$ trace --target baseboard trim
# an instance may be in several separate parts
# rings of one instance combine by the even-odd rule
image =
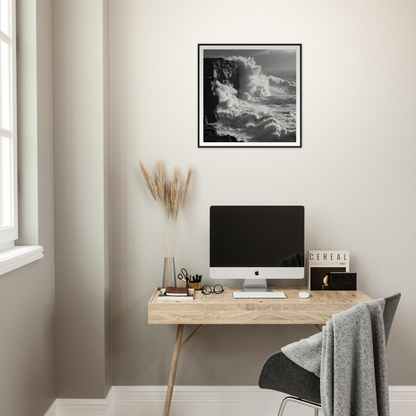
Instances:
[[[262,390],[256,386],[175,386],[172,399],[172,403],[190,403],[194,402],[199,403],[206,403],[210,402],[223,403],[227,402],[232,403],[244,403],[271,402],[275,403],[279,401],[278,397],[281,393],[276,392],[269,390]],[[143,402],[152,403],[164,403],[165,401],[167,386],[112,386],[115,406],[119,403],[139,403]]]
[[[254,414],[275,414],[281,401],[285,395],[281,393],[268,390],[262,390],[256,386],[176,386],[174,392],[172,400],[172,408],[177,410],[171,414],[180,414],[184,416],[193,416],[197,414],[202,416],[214,414],[218,416],[238,414],[242,416],[250,416]],[[162,414],[166,391],[166,386],[113,386],[105,399],[57,399],[44,416],[157,416]],[[389,386],[391,416],[414,416],[416,412],[416,386]],[[288,404],[287,416],[297,416],[308,415],[307,409],[292,408]]]
[[[114,395],[111,388],[105,399],[57,399],[56,401],[58,410],[56,415],[50,415],[52,416],[113,416],[114,412]]]
[[[390,385],[389,390],[390,404],[391,402],[410,403],[416,403],[416,386],[391,386]]]

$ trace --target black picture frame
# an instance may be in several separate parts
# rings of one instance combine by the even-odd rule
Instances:
[[[302,148],[302,44],[198,44],[198,148]]]

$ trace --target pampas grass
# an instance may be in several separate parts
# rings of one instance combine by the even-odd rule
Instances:
[[[179,175],[179,170],[177,166],[174,167],[172,183],[169,182],[164,173],[163,165],[161,160],[157,158],[156,165],[155,179],[140,159],[140,168],[148,188],[152,196],[156,203],[161,226],[165,252],[165,255],[168,259],[168,285],[172,285],[172,279],[176,278],[172,274],[172,265],[171,261],[174,256],[178,226],[177,228],[180,206],[184,204],[193,170],[190,164],[182,189],[182,196],[180,191],[181,187]],[[157,197],[159,195],[159,204]]]
[[[156,164],[156,184],[159,197],[161,201],[164,201],[164,175],[162,163],[160,159],[157,159]]]
[[[177,167],[175,166],[174,170],[174,174],[171,187],[171,203],[172,213],[175,217],[175,221],[177,221],[177,219],[179,208],[180,189],[179,178],[179,171]]]
[[[145,181],[146,184],[152,195],[152,196],[156,202],[157,197],[156,196],[156,189],[153,177],[150,172],[145,166],[141,160],[140,161],[140,168],[144,177]]]
[[[182,205],[184,202],[186,197],[189,184],[191,176],[193,172],[193,170],[191,165],[189,165],[187,176],[184,183],[182,190]]]
[[[161,202],[164,204],[168,220],[169,220],[171,210],[170,199],[170,189],[169,182],[166,180],[164,180],[164,200]]]

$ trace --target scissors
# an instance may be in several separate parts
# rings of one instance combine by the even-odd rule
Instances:
[[[187,271],[185,268],[181,268],[181,273],[178,274],[177,278],[180,280],[185,282],[189,282],[190,281],[188,272]]]

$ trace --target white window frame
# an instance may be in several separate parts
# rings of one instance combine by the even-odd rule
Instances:
[[[9,28],[10,36],[1,31],[1,24],[0,27],[0,40],[10,45],[10,52],[9,60],[10,64],[9,71],[11,78],[11,102],[10,109],[11,111],[10,130],[4,129],[0,123],[0,137],[5,137],[10,138],[12,154],[10,160],[12,175],[10,190],[10,206],[11,219],[10,224],[0,228],[0,275],[6,273],[39,259],[43,257],[43,247],[39,246],[16,246],[15,242],[18,238],[18,200],[17,177],[18,168],[17,163],[17,76],[16,47],[16,0],[9,0]],[[1,77],[0,80],[0,100],[2,100],[1,91]],[[7,0],[0,0],[2,2]]]
[[[0,30],[0,40],[9,45],[9,65],[9,71],[11,82],[10,107],[11,111],[10,130],[5,129],[0,126],[0,136],[9,138],[11,142],[11,157],[9,161],[11,173],[10,194],[10,205],[9,209],[11,214],[10,223],[0,228],[0,249],[14,246],[14,242],[18,237],[18,222],[17,199],[17,142],[16,138],[17,129],[16,78],[16,9],[15,0],[9,0],[9,23],[10,37]],[[2,162],[1,168],[5,167]],[[1,92],[1,84],[0,89]]]

